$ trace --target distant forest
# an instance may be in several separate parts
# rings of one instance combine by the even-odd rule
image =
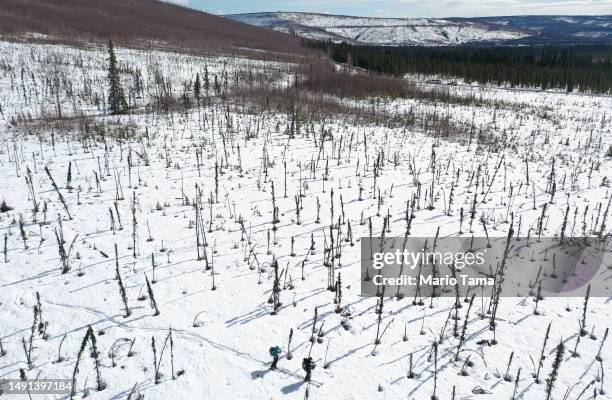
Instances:
[[[346,63],[372,71],[399,76],[409,73],[440,75],[451,77],[462,78],[469,82],[490,83],[499,85],[508,84],[514,87],[536,87],[544,89],[554,88],[570,91],[576,90],[603,93],[612,91],[612,46],[482,46],[432,47],[411,46],[407,47],[355,46],[343,42],[339,44],[317,41],[306,41],[306,46],[327,50],[330,58],[339,63]]]

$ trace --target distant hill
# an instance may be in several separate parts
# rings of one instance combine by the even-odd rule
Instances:
[[[290,52],[299,52],[300,39],[290,35],[241,23],[199,11],[155,0],[0,0],[0,34],[36,33],[50,36],[50,39],[72,42],[105,40],[110,37],[123,44],[141,44],[167,46],[200,50],[216,50],[229,47],[243,47]]]
[[[296,12],[271,12],[267,13],[234,14],[225,16],[229,19],[313,39],[339,41],[346,41],[352,44],[397,46],[402,45],[421,45],[428,46],[491,43],[523,44],[532,43],[561,43],[612,42],[612,16],[539,16],[460,18],[376,18]]]
[[[502,26],[510,29],[527,30],[533,32],[538,37],[542,36],[542,40],[568,42],[575,41],[579,42],[584,41],[604,41],[608,43],[612,43],[612,15],[606,16],[522,16],[492,17],[474,18],[473,20],[493,25]]]

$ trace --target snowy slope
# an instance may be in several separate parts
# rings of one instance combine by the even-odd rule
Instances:
[[[612,16],[521,16],[499,17],[489,17],[477,18],[473,19],[480,22],[501,25],[511,29],[522,29],[536,32],[540,35],[544,35],[553,40],[568,40],[572,38],[589,38],[610,41],[612,40]]]
[[[398,99],[379,106],[398,113],[430,113],[443,108],[453,122],[471,122],[506,139],[509,145],[501,149],[435,138],[415,128],[355,123],[343,116],[301,124],[294,138],[284,132],[289,123],[287,113],[251,113],[247,107],[228,107],[213,96],[211,103],[185,110],[156,111],[161,88],[180,96],[185,83],[207,70],[212,80],[247,70],[270,84],[292,76],[286,64],[225,57],[201,57],[169,52],[117,49],[123,86],[140,108],[132,115],[108,116],[102,104],[106,87],[106,49],[0,42],[0,199],[14,209],[0,213],[0,235],[7,247],[0,263],[0,378],[19,379],[21,368],[29,378],[71,378],[87,326],[95,331],[103,390],[97,392],[92,352],[85,351],[79,364],[75,399],[151,399],[276,399],[322,399],[430,399],[434,391],[443,399],[511,399],[543,399],[556,345],[563,340],[567,350],[552,392],[553,399],[575,399],[592,380],[600,398],[608,397],[612,346],[601,341],[612,320],[611,299],[591,297],[585,314],[587,335],[578,336],[578,320],[583,318],[583,298],[545,298],[537,304],[524,286],[500,301],[495,337],[489,326],[489,297],[478,294],[470,311],[462,299],[457,311],[453,298],[437,298],[415,305],[410,298],[385,300],[381,327],[389,326],[377,347],[377,298],[360,296],[360,238],[367,236],[369,218],[377,236],[383,227],[383,215],[391,216],[387,236],[403,236],[406,205],[423,188],[436,187],[431,209],[419,198],[410,235],[470,236],[458,231],[463,208],[467,211],[477,195],[480,202],[473,230],[479,236],[487,225],[491,236],[505,236],[509,227],[508,210],[517,215],[513,224],[524,232],[535,227],[546,206],[546,236],[558,235],[566,207],[579,214],[569,221],[566,233],[578,236],[597,228],[610,197],[611,158],[604,155],[611,143],[611,97],[536,91],[510,91],[462,85],[448,89],[461,96],[497,100],[477,106]],[[331,223],[338,220],[338,254],[336,270],[342,277],[341,304],[334,303],[334,293],[327,290],[328,269],[324,263]],[[286,272],[276,316],[268,303],[273,285],[273,257]],[[317,362],[312,384],[304,384],[300,361],[310,353]],[[556,157],[558,194],[553,201],[546,190],[552,156]],[[282,347],[281,372],[269,372],[269,346]],[[30,330],[39,293],[44,333]],[[63,232],[69,268],[64,274],[56,232]],[[474,190],[471,177],[481,168],[489,191]],[[152,339],[156,338],[160,380],[154,381]],[[279,221],[270,243],[274,189]],[[125,315],[116,272],[122,279],[130,314]],[[198,218],[205,224],[206,247],[196,238]],[[544,355],[539,384],[532,377],[540,354]],[[155,315],[145,281],[149,279],[159,312]],[[173,331],[173,353],[162,345],[171,327]],[[376,179],[372,166],[381,152],[386,153]],[[31,364],[27,364],[23,343],[32,343]],[[310,342],[315,307],[318,311],[314,344]],[[542,346],[547,324],[553,323],[547,345]],[[59,108],[67,119],[52,125]],[[296,223],[296,202],[301,199],[300,223]],[[430,169],[433,149],[440,168]],[[33,399],[68,399],[64,396],[38,396]],[[221,165],[216,194],[215,165]],[[294,331],[288,360],[288,331]],[[50,90],[55,77],[63,90]],[[439,343],[437,358],[431,352],[433,342]],[[465,331],[464,343],[453,331]],[[327,131],[333,140],[318,140]],[[600,347],[603,364],[595,360]],[[498,175],[492,171],[504,161]]]
[[[315,39],[330,39],[336,41],[345,40],[353,43],[387,45],[449,45],[485,41],[498,41],[519,39],[529,35],[522,31],[497,27],[493,29],[487,24],[478,22],[462,21],[455,21],[447,19],[373,18],[327,15],[323,14],[288,12],[276,12],[274,13],[261,13],[228,15],[227,17],[238,21],[254,25],[272,28],[279,31],[292,32],[300,36]]]
[[[274,29],[278,31],[293,33],[306,38],[325,40],[342,41],[358,44],[381,45],[451,45],[473,43],[517,42],[533,40],[545,42],[556,41],[564,42],[591,39],[612,39],[612,17],[606,16],[586,17],[582,16],[570,17],[546,16],[463,18],[438,19],[434,18],[381,18],[359,17],[297,12],[271,12],[267,13],[233,14],[225,17],[245,23]]]

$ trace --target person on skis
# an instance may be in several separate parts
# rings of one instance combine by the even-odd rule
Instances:
[[[307,382],[311,381],[311,376],[312,370],[314,370],[317,364],[313,361],[312,357],[308,357],[303,359],[302,366],[302,367],[306,373],[305,380]]]
[[[269,352],[273,359],[270,369],[275,370],[277,367],[277,363],[278,363],[281,352],[281,348],[278,346],[272,346],[274,347],[270,347]]]

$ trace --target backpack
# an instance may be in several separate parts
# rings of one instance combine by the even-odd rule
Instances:
[[[310,356],[309,358],[304,358],[302,363],[302,367],[305,371],[312,370],[315,368],[315,364]]]
[[[270,347],[269,352],[273,357],[278,356],[281,352],[281,351],[280,347],[276,346],[272,346],[274,347]]]

